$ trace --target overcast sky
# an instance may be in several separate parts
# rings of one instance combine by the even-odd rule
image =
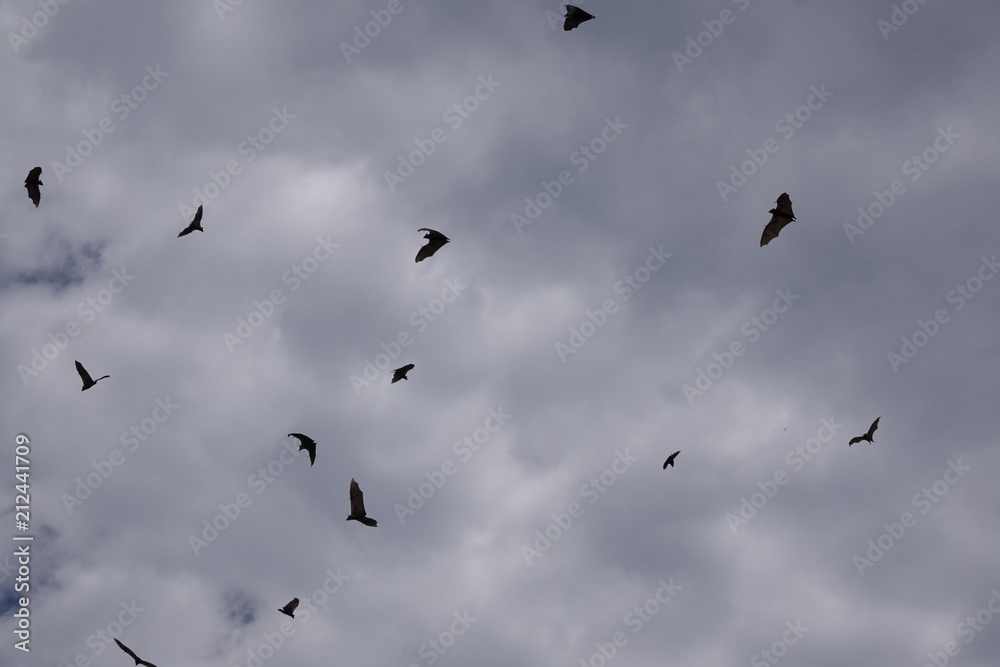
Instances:
[[[0,665],[132,667],[111,636],[160,667],[460,667],[815,665],[995,667],[1000,648],[998,384],[1000,373],[1000,240],[992,197],[998,192],[998,6],[994,2],[755,0],[581,4],[597,17],[566,33],[557,3],[421,1],[330,2],[11,0],[1,5],[4,157],[0,164],[0,373],[3,434]],[[31,512],[27,530],[16,530],[16,434],[27,434]],[[797,219],[763,248],[759,239],[780,193],[789,193]],[[357,479],[377,528],[348,521],[350,479]],[[414,263],[426,226],[452,239],[430,259]],[[30,654],[16,648],[20,597],[28,597]],[[21,184],[31,167],[42,166],[41,205],[34,207]],[[286,434],[294,431],[318,441],[315,466]],[[82,394],[75,359],[102,381]],[[204,231],[176,238],[202,204]],[[847,444],[881,417],[873,443]],[[18,549],[28,545],[28,575],[18,582]],[[295,596],[302,601],[293,621],[277,611]],[[408,380],[390,384],[392,369],[414,363]]]

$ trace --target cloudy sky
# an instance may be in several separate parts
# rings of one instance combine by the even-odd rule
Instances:
[[[1,6],[4,158],[0,163],[0,312],[3,448],[0,665],[131,667],[112,635],[159,667],[627,665],[995,666],[1000,644],[997,400],[1000,371],[1000,240],[990,199],[999,187],[996,3],[730,0],[583,4],[597,18],[565,33],[557,3],[381,1],[345,2],[10,0]],[[759,238],[780,193],[789,193],[797,219],[763,249]],[[350,479],[358,480],[377,529],[346,521]],[[18,517],[16,452],[27,453],[30,507],[26,530]],[[426,226],[452,239],[429,260],[414,263]],[[21,183],[32,166],[43,167],[40,206],[32,206]],[[319,443],[314,467],[286,433],[306,433]],[[103,381],[82,394],[74,359]],[[202,204],[204,231],[176,238]],[[880,416],[875,442],[847,447]],[[302,601],[293,621],[276,610],[295,596]],[[392,369],[411,363],[409,380],[390,385]]]

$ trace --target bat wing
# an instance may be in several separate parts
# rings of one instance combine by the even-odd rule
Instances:
[[[576,6],[570,5],[566,5],[566,12],[564,24],[564,31],[569,31],[577,27],[584,22],[595,18],[594,16]]]
[[[864,438],[860,436],[852,438],[849,442],[849,446],[856,444],[864,440]]]
[[[761,247],[765,246],[772,240],[778,236],[781,230],[795,219],[790,198],[787,193],[782,193],[777,200],[777,206],[769,211],[772,215],[771,219],[764,229],[760,243]]]
[[[867,433],[867,439],[871,440],[875,431],[877,430],[880,418],[879,416],[872,424],[869,429]]]
[[[142,662],[138,656],[115,637],[115,641],[118,646],[135,661],[137,665]]]
[[[422,228],[417,231],[424,231],[429,232],[423,237],[428,239],[428,243],[421,247],[416,257],[416,262],[419,262],[434,255],[438,250],[450,241],[446,236],[434,230],[426,228]]]
[[[79,361],[76,361],[75,364],[78,372],[85,385],[91,385],[95,383],[90,375]]]
[[[287,436],[297,438],[300,442],[299,451],[305,449],[309,453],[311,464],[314,464],[316,455],[316,442],[309,437],[299,433],[291,433]]]
[[[178,238],[191,233],[196,230],[201,230],[200,224],[203,213],[203,207],[200,205],[197,210],[193,219],[189,225],[184,230],[178,234]]]
[[[295,598],[292,600],[283,607],[279,609],[280,612],[290,616],[294,618],[294,612],[299,604],[299,598]]]
[[[31,200],[36,207],[38,207],[40,200],[40,190],[39,186],[43,183],[39,180],[42,172],[42,167],[35,167],[29,171],[29,173],[25,180],[25,186],[28,192],[29,199]]]
[[[407,373],[414,368],[414,364],[408,364],[404,366],[395,370],[394,375],[392,382],[393,383],[406,378]]]
[[[350,488],[351,514],[354,517],[364,517],[366,513],[364,505],[363,494],[357,482],[352,477]]]

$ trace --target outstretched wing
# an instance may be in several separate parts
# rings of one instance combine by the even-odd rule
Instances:
[[[38,207],[40,200],[40,190],[39,186],[41,185],[40,176],[42,172],[42,167],[36,167],[31,169],[25,181],[25,186],[28,192],[29,199],[31,200],[36,207]]]
[[[564,31],[569,31],[577,27],[584,22],[595,18],[594,16],[576,6],[570,5],[566,5],[566,12],[564,24]]]
[[[867,437],[870,441],[872,437],[878,426],[879,421],[880,417],[872,423],[867,433]]]
[[[200,204],[192,221],[183,231],[178,234],[178,238],[187,235],[200,228],[200,223],[203,213],[203,208]]]
[[[428,239],[428,243],[421,247],[414,261],[419,262],[430,257],[434,254],[442,247],[450,241],[446,236],[434,230],[427,228],[422,228],[417,231],[426,231],[424,238]]]
[[[79,361],[76,361],[75,364],[78,372],[85,385],[95,384],[90,375]]]
[[[852,438],[849,442],[849,446],[856,444],[864,440],[864,438],[860,436]]]
[[[300,442],[299,451],[304,449],[308,451],[310,457],[311,465],[314,464],[316,455],[316,442],[306,435],[299,433],[291,433],[287,436],[297,438]]]
[[[772,215],[771,219],[764,229],[760,243],[761,247],[765,246],[772,240],[778,236],[781,230],[795,219],[790,198],[787,193],[782,193],[777,200],[777,206],[769,211]]]
[[[363,494],[357,482],[352,477],[350,488],[351,516],[356,517],[362,517],[366,515],[363,498]]]
[[[414,368],[414,364],[411,363],[404,366],[395,370],[392,382],[393,383],[405,378],[408,372]]]
[[[299,599],[296,597],[279,610],[280,611],[285,614],[293,617],[294,611],[299,604]]]
[[[140,658],[131,650],[116,638],[114,640],[119,647],[135,661],[137,665],[141,662]]]

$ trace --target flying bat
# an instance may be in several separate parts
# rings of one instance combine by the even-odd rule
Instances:
[[[769,211],[772,215],[771,219],[764,229],[761,239],[760,246],[762,247],[778,236],[781,230],[787,225],[796,219],[792,209],[792,203],[787,193],[782,193],[777,200],[777,206]]]
[[[873,435],[877,428],[880,418],[879,416],[871,425],[866,434],[852,438],[849,442],[849,446],[863,441],[867,441],[871,444],[873,444]]]
[[[299,604],[299,600],[297,597],[293,599],[283,607],[279,609],[280,612],[294,619],[294,611]]]
[[[394,383],[400,380],[408,380],[407,373],[414,368],[414,364],[408,364],[404,366],[394,370],[394,376],[390,383]]]
[[[201,225],[201,221],[203,213],[203,206],[199,205],[194,217],[187,227],[178,234],[178,238],[182,237],[193,232],[194,230],[205,232]]]
[[[287,437],[296,437],[300,442],[299,451],[304,450],[308,451],[311,463],[311,467],[314,464],[316,455],[316,442],[306,435],[299,433],[289,433]]]
[[[434,230],[426,228],[422,228],[417,231],[427,231],[423,238],[428,239],[428,243],[421,247],[416,256],[415,262],[419,262],[434,255],[438,250],[450,241],[446,236]]]
[[[666,460],[663,465],[664,470],[669,466],[675,467],[674,461],[680,452],[681,451],[677,451],[669,456]]]
[[[347,517],[347,520],[356,520],[368,526],[377,527],[377,520],[366,516],[366,511],[364,506],[363,495],[357,482],[352,477],[350,488],[351,514]]]
[[[595,18],[595,16],[573,5],[566,5],[566,12],[564,24],[564,31],[569,31],[577,27],[584,22]]]
[[[90,375],[79,361],[74,362],[77,370],[83,382],[82,392],[94,386],[100,380],[111,377],[108,375],[102,376],[96,380],[92,379]]]
[[[25,186],[28,192],[29,199],[32,201],[37,208],[40,201],[40,191],[39,186],[43,185],[39,178],[42,172],[42,167],[36,167],[31,169],[25,181]]]
[[[134,660],[136,666],[143,665],[147,667],[157,667],[149,662],[142,660],[131,650],[116,638],[115,637],[115,641],[120,648]]]

